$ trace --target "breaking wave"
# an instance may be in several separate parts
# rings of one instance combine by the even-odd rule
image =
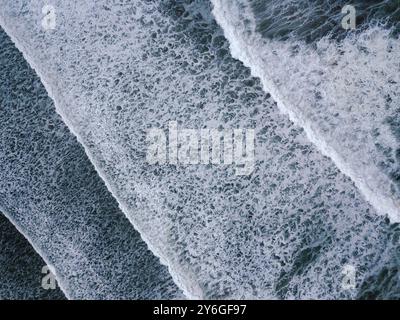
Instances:
[[[392,222],[400,222],[400,128],[398,119],[400,100],[400,42],[398,38],[400,5],[398,1],[355,1],[358,28],[353,32],[344,31],[340,26],[341,9],[345,1],[284,1],[212,0],[214,7],[213,12],[229,41],[232,54],[250,68],[253,75],[260,78],[264,88],[278,103],[280,110],[289,115],[291,120],[305,129],[307,136],[323,153],[331,158],[342,172],[349,176],[378,213],[389,216]]]
[[[397,267],[399,227],[391,224],[364,200],[350,179],[341,173],[330,159],[323,156],[307,138],[302,128],[280,113],[271,95],[263,90],[260,80],[252,76],[249,69],[231,56],[228,44],[211,13],[211,4],[205,1],[135,1],[129,0],[85,2],[53,1],[58,13],[58,26],[53,32],[43,32],[40,23],[41,6],[35,0],[0,0],[3,10],[0,14],[0,22],[41,78],[64,121],[83,145],[92,162],[125,213],[150,248],[168,267],[173,278],[189,298],[319,298],[398,297]],[[150,165],[146,162],[146,133],[149,128],[164,128],[169,121],[177,121],[179,127],[198,129],[219,127],[222,123],[225,128],[252,128],[256,130],[257,160],[253,174],[245,177],[236,177],[231,167]],[[301,82],[291,81],[291,77],[303,74],[296,60],[304,57],[305,66],[313,68],[309,63],[316,56],[311,49],[298,48],[310,55],[295,55],[291,43],[276,41],[270,63],[277,75],[282,75],[283,65],[298,66],[282,78],[272,80],[271,92],[281,108],[287,105],[280,101],[277,88],[284,79],[289,91],[300,87],[313,91],[320,78],[313,72]],[[223,3],[214,1],[214,12],[231,44],[232,53],[238,58],[241,49],[249,57],[245,48],[239,47],[242,32],[252,42],[255,38],[252,22],[241,12],[233,11],[238,17],[224,11]],[[341,274],[344,263],[358,269],[357,291],[342,291]],[[296,122],[304,127],[309,138],[311,122],[305,116]],[[376,292],[381,273],[388,284]],[[326,55],[338,46],[324,41]],[[353,146],[349,137],[342,142],[343,150]],[[301,94],[296,101],[301,102],[310,98]],[[360,181],[367,181],[369,172],[364,172]],[[381,170],[375,170],[381,173],[381,183],[387,175]],[[319,122],[316,113],[313,117],[317,129]],[[227,24],[226,20],[236,23],[234,28]],[[394,207],[396,197],[387,207]],[[388,192],[385,184],[382,193]]]

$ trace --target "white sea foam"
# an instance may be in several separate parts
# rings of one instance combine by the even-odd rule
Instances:
[[[251,68],[253,75],[260,78],[266,91],[271,93],[281,111],[288,115],[293,122],[303,127],[309,139],[326,155],[333,159],[338,168],[352,179],[365,197],[380,214],[388,215],[392,222],[400,222],[400,202],[399,179],[400,175],[399,136],[398,116],[400,101],[400,39],[389,37],[389,31],[378,27],[368,28],[361,33],[349,35],[342,41],[330,40],[326,37],[316,41],[313,45],[290,39],[285,41],[263,38],[256,30],[256,21],[248,0],[212,0],[214,6],[213,13],[230,43],[232,55]],[[274,19],[280,20],[279,13]]]
[[[57,279],[58,284],[68,298],[77,299],[164,299],[183,298],[182,294],[173,282],[167,270],[150,251],[121,211],[87,158],[82,148],[58,116],[52,102],[34,71],[30,68],[4,31],[0,30],[0,209],[28,240],[45,261]],[[10,258],[0,269],[1,276],[9,275],[11,279],[3,278],[0,287],[0,297],[55,297],[55,293],[46,295],[40,283],[42,267],[45,263],[36,257],[32,257],[32,265],[24,266],[24,262],[29,264],[26,250],[17,237],[6,242],[10,227],[1,224],[6,234],[0,234],[1,249],[0,260]],[[12,288],[19,281],[22,286]],[[12,275],[10,270],[19,270]],[[11,252],[17,248],[22,252]]]
[[[50,299],[54,300],[61,299],[65,299],[65,297],[59,288],[55,290],[43,290],[39,283],[41,269],[45,263],[24,237],[4,215],[0,213],[0,276],[2,280],[0,284],[0,300],[8,300],[15,299],[19,300],[28,299]]]
[[[64,120],[85,147],[87,153],[125,213],[154,253],[167,265],[175,281],[190,298],[346,298],[359,296],[368,278],[392,263],[396,252],[396,232],[361,197],[349,179],[341,174],[329,159],[321,155],[307,139],[302,130],[279,113],[274,102],[262,89],[259,83],[240,62],[232,59],[221,31],[213,21],[208,2],[193,1],[185,6],[178,1],[164,1],[157,4],[144,1],[88,1],[77,3],[66,1],[52,1],[58,17],[55,30],[43,30],[41,26],[41,2],[24,0],[0,0],[3,9],[0,13],[0,22],[41,78]],[[176,121],[185,128],[254,128],[256,132],[256,166],[250,176],[235,176],[232,167],[149,165],[146,160],[146,132],[150,127],[165,128],[169,121]],[[343,291],[341,285],[342,264],[352,265],[358,271],[357,290]]]

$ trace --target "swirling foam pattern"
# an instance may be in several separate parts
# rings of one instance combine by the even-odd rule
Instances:
[[[0,30],[0,208],[14,224],[27,238],[44,259],[56,276],[60,286],[69,299],[172,299],[182,296],[172,280],[167,270],[150,251],[124,215],[87,158],[83,149],[56,113],[52,102],[36,74],[28,65],[6,34]],[[43,264],[30,276],[37,277],[37,290],[41,290],[40,281]],[[9,251],[9,244],[1,247],[2,256]],[[24,265],[20,265],[17,259],[14,268],[22,272]],[[23,254],[22,250],[14,254]],[[14,287],[16,295],[19,289]]]
[[[46,275],[41,273],[42,269],[46,264],[28,242],[18,231],[4,215],[0,214],[0,277],[2,280],[0,284],[0,300],[23,299],[42,299],[61,300],[66,298],[58,287],[53,290],[45,290],[41,285],[42,278]]]
[[[65,0],[52,2],[58,16],[55,30],[43,31],[41,24],[41,2],[25,0],[0,0],[3,10],[0,14],[0,21],[41,78],[63,119],[85,147],[90,158],[125,213],[152,250],[167,265],[175,281],[189,298],[324,298],[393,297],[399,295],[398,266],[399,227],[378,214],[361,196],[349,178],[343,175],[329,159],[321,155],[308,140],[304,132],[279,111],[271,97],[263,91],[260,81],[250,75],[250,70],[232,58],[222,32],[213,19],[209,2],[202,1],[137,1],[127,0],[74,2]],[[180,128],[254,128],[256,132],[256,163],[254,172],[247,176],[235,176],[233,166],[201,166],[149,165],[146,160],[146,133],[149,128],[159,127],[166,129],[169,121],[178,121]],[[341,273],[344,264],[351,264],[357,269],[357,290],[343,290]]]
[[[252,69],[252,74],[261,79],[264,89],[271,93],[281,110],[290,116],[291,120],[304,128],[309,139],[326,155],[331,157],[340,170],[350,177],[379,214],[388,215],[392,222],[400,222],[400,173],[399,124],[398,117],[400,101],[400,42],[398,38],[400,3],[396,1],[354,1],[358,26],[355,31],[349,32],[341,29],[341,8],[346,4],[342,1],[267,1],[261,6],[261,1],[235,0],[224,1],[213,0],[215,17],[229,40],[233,56],[239,59]]]

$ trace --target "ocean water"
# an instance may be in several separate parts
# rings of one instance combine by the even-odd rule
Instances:
[[[399,23],[399,1],[354,1],[357,19],[356,30],[344,31],[341,27],[341,8],[345,4],[341,1],[264,1],[262,6],[260,1],[235,0],[229,1],[212,0],[214,7],[213,12],[229,41],[232,55],[250,68],[253,75],[261,79],[264,90],[271,93],[281,111],[289,116],[294,123],[304,128],[307,136],[323,154],[331,158],[341,171],[352,179],[367,201],[373,205],[378,213],[389,216],[392,222],[399,222],[400,217],[399,186],[399,135],[398,114],[399,110],[400,42],[398,37]]]
[[[0,259],[4,259],[0,265],[0,270],[4,275],[0,289],[0,298],[25,296],[32,298],[60,296],[59,290],[48,294],[41,288],[42,268],[46,263],[56,276],[59,286],[68,298],[75,299],[173,299],[182,297],[180,290],[173,282],[167,270],[150,251],[124,215],[87,158],[83,149],[62,121],[40,80],[5,33],[0,29],[0,209],[29,241],[37,253],[32,257],[31,249],[11,227],[4,223],[5,233],[0,232]],[[45,262],[38,258],[39,253]]]
[[[356,29],[351,32],[358,33],[366,30],[372,26],[379,26],[390,30],[392,36],[397,36],[400,30],[400,2],[397,0],[357,0],[349,2],[344,0],[302,0],[298,1],[288,0],[278,1],[272,0],[250,0],[242,3],[250,8],[252,16],[248,18],[255,21],[255,31],[261,34],[263,38],[266,38],[283,41],[288,40],[300,40],[312,44],[326,36],[341,41],[349,35],[349,30],[344,29],[341,22],[346,13],[342,13],[342,9],[347,5],[352,5],[356,10]],[[226,5],[233,1],[227,0]]]
[[[0,214],[0,276],[2,280],[0,284],[0,300],[9,300],[13,299],[24,300],[31,300],[35,299],[48,300],[62,300],[66,298],[58,287],[54,290],[44,290],[41,285],[42,277],[46,276],[40,272],[46,264],[43,260],[27,241],[4,215]]]
[[[280,113],[282,102],[275,103],[276,94],[266,90],[265,83],[252,75],[253,70],[231,56],[239,58],[239,47],[232,36],[247,35],[239,26],[252,26],[245,16],[230,16],[224,4],[235,6],[235,2],[214,3],[214,14],[222,29],[215,22],[210,1],[102,1],[79,3],[68,1],[54,1],[58,21],[55,30],[43,31],[41,24],[41,3],[25,0],[10,1],[1,0],[0,23],[40,77],[68,128],[76,135],[100,175],[130,221],[150,248],[168,267],[172,277],[188,298],[386,298],[399,296],[399,225],[388,220],[377,208],[366,201],[366,193],[358,182],[333,159],[322,155],[320,144],[311,144],[308,128]],[[256,163],[254,172],[248,176],[235,176],[233,167],[199,166],[150,165],[146,160],[146,132],[152,128],[167,128],[169,121],[178,121],[179,128],[253,128],[256,132]],[[343,290],[341,284],[343,267],[349,264],[357,270],[356,290]],[[290,82],[292,90],[305,86],[314,91],[315,84]],[[349,146],[350,136],[341,146],[346,150]],[[281,60],[287,62],[291,56],[281,56]],[[362,181],[368,180],[369,171],[364,174]],[[274,70],[279,74],[281,61]],[[237,24],[231,28],[229,21]]]

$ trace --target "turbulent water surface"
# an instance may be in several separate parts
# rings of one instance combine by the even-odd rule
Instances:
[[[326,155],[333,159],[338,168],[352,179],[363,195],[375,208],[377,213],[389,216],[392,222],[400,222],[400,173],[399,124],[398,117],[400,101],[400,42],[398,38],[400,1],[354,1],[357,20],[356,30],[344,31],[341,24],[343,1],[288,1],[212,0],[214,7],[213,13],[229,41],[233,56],[239,59],[251,68],[252,74],[260,78],[265,90],[271,93],[281,111],[289,115],[292,121],[304,128],[309,139]]]
[[[57,277],[58,283],[69,299],[171,299],[183,296],[173,282],[167,270],[150,251],[124,215],[87,158],[82,147],[70,132],[54,109],[54,105],[36,74],[28,65],[6,34],[0,29],[0,209],[26,237],[41,255]],[[15,284],[25,281],[25,262],[27,251],[17,236],[14,242],[6,243],[6,234],[1,233],[2,245],[0,259],[20,254],[20,258],[8,261],[16,271],[10,281],[5,280],[6,288],[0,286],[0,293]],[[38,280],[36,288],[14,288],[14,294],[24,295],[39,294],[45,296],[40,285],[42,265],[38,267],[38,257],[26,272],[31,271],[30,279]],[[11,266],[4,265],[5,273]]]
[[[349,48],[340,60],[337,55],[338,42],[321,41],[320,51],[277,40],[268,52],[263,44],[259,53],[268,53],[264,68],[276,76],[267,79],[231,57],[225,33],[235,57],[250,56],[257,46],[242,47],[240,40],[245,34],[254,46],[260,38],[250,4],[235,12],[239,1],[214,2],[214,12],[224,31],[214,21],[211,4],[205,1],[102,1],[79,3],[68,1],[53,1],[57,14],[57,28],[45,32],[41,25],[41,2],[25,0],[1,0],[0,22],[41,78],[63,119],[85,147],[90,158],[129,219],[155,254],[168,266],[173,278],[189,298],[324,298],[395,297],[399,295],[398,271],[399,227],[377,213],[386,212],[396,221],[397,190],[389,171],[378,164],[386,149],[397,141],[383,119],[384,115],[393,115],[393,105],[389,104],[387,114],[375,113],[368,101],[384,106],[382,95],[370,96],[357,105],[346,105],[348,109],[357,108],[365,113],[341,113],[332,107],[352,95],[331,96],[335,92],[373,92],[372,88],[351,78],[369,58],[369,53],[358,55],[362,50],[349,39],[340,44]],[[205,165],[185,166],[149,164],[146,160],[146,132],[151,128],[168,128],[169,121],[178,121],[179,128],[251,128],[256,130],[256,163],[254,172],[247,176],[235,176],[234,167]],[[394,58],[388,50],[371,55],[384,64],[367,72],[395,102],[397,96],[389,79],[396,83],[398,75],[393,67]],[[357,269],[357,290],[341,290],[341,273],[345,264],[352,264]],[[383,43],[396,46],[397,42],[378,29],[375,37],[358,37],[374,48]],[[354,180],[373,207],[367,203],[349,178],[338,170],[335,164]],[[345,70],[349,84],[334,80],[339,71]],[[280,97],[297,99],[296,112],[291,109],[292,104],[282,102]],[[337,72],[331,73],[323,62],[330,59]],[[280,113],[278,107],[286,110],[299,126]],[[350,57],[364,60],[349,69]],[[381,148],[368,140],[374,131]],[[317,105],[313,99],[327,99],[328,103]],[[386,72],[383,83],[379,82],[379,71]],[[321,52],[320,63],[309,64]],[[319,153],[318,148],[330,156],[334,162]],[[276,106],[266,89],[279,101]],[[314,93],[320,82],[322,94]],[[329,81],[321,82],[321,75],[326,75]],[[250,71],[263,79],[251,77]],[[268,80],[275,85],[267,88]]]
[[[0,284],[0,300],[23,299],[42,299],[61,300],[66,298],[58,286],[54,289],[46,290],[41,286],[42,279],[46,274],[42,274],[42,269],[46,264],[28,242],[8,220],[4,215],[0,214],[0,277],[2,280]]]
[[[396,0],[355,0],[350,2],[345,0],[301,0],[297,1],[291,0],[284,0],[280,1],[272,0],[252,0],[247,1],[226,0],[225,4],[233,3],[240,4],[249,8],[251,15],[243,18],[253,20],[255,24],[255,29],[263,37],[278,40],[302,40],[309,43],[313,43],[328,35],[332,39],[342,40],[349,34],[348,30],[342,27],[342,20],[349,12],[346,8],[347,5],[352,5],[356,11],[356,29],[352,32],[357,32],[368,29],[372,26],[381,26],[390,30],[392,35],[396,36],[400,30],[400,2]]]

